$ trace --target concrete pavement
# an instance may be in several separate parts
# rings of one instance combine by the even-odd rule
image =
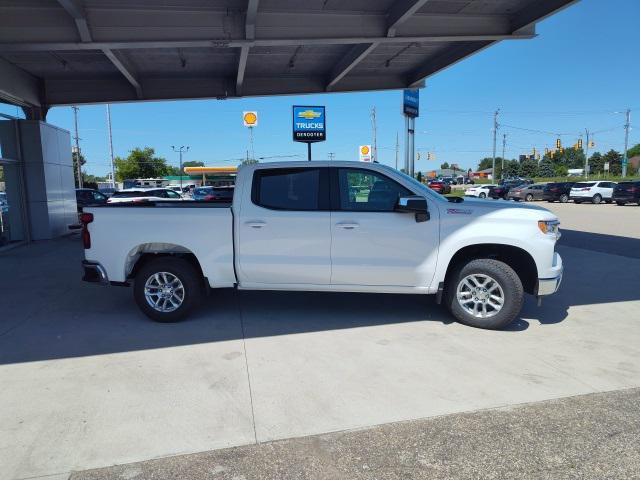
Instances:
[[[58,474],[63,479],[71,472],[168,456],[455,413],[640,386],[640,289],[640,259],[560,246],[567,270],[561,291],[538,307],[528,298],[520,320],[509,331],[491,332],[458,325],[431,299],[418,296],[218,291],[188,322],[172,325],[153,324],[137,311],[129,289],[102,287],[80,283],[80,246],[77,239],[67,238],[11,251],[0,257],[0,442],[0,478],[27,478]]]

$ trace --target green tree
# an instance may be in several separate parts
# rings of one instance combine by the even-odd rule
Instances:
[[[545,178],[552,178],[555,174],[554,165],[550,157],[545,156],[541,161],[538,167],[538,176]]]
[[[204,166],[204,162],[198,161],[185,161],[187,162],[183,162],[183,167],[202,167]]]
[[[620,153],[612,149],[603,156],[603,162],[609,162],[609,173],[614,176],[620,176],[622,171],[621,164],[622,157]]]
[[[521,164],[516,160],[505,160],[504,169],[504,177],[514,177],[520,175],[520,170]]]
[[[416,176],[416,180],[422,183],[423,177],[422,172],[418,171]]]
[[[555,164],[554,166],[555,176],[559,177],[563,177],[568,175],[568,169],[566,165],[559,164]]]
[[[246,159],[241,162],[241,165],[250,165],[259,163],[260,162],[256,159]]]
[[[80,167],[82,170],[82,166],[86,164],[86,160],[82,153],[80,152],[73,151],[72,154],[73,165],[74,179],[76,187],[80,186],[79,185],[78,178],[78,158],[80,162]],[[83,183],[85,177],[83,172]]]
[[[627,150],[627,157],[630,158],[634,157],[635,156],[640,156],[640,144],[636,144],[636,145]]]
[[[534,159],[527,159],[520,164],[520,176],[531,178],[532,177],[538,176],[538,162]]]
[[[604,170],[604,160],[602,154],[599,152],[594,152],[589,159],[589,168],[591,174],[602,174]]]
[[[560,150],[555,150],[551,155],[552,162],[556,165],[562,165],[569,169],[584,168],[585,160],[585,155],[583,149],[567,148]]]
[[[121,181],[126,179],[143,178],[155,178],[175,173],[177,176],[180,172],[174,167],[170,167],[164,158],[155,156],[155,149],[148,147],[142,148],[136,148],[132,150],[126,158],[116,157],[114,161],[116,170],[116,180]]]
[[[450,168],[450,164],[449,166],[448,162],[445,162],[441,164],[441,169],[448,169]]]

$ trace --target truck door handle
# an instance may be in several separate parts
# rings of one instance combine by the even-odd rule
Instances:
[[[253,228],[261,228],[266,225],[266,223],[261,221],[249,221],[244,224]]]
[[[354,229],[359,227],[359,224],[354,222],[339,222],[341,223],[337,223],[336,226],[345,229]]]

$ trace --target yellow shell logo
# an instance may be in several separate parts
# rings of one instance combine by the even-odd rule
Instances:
[[[368,146],[362,146],[361,149],[361,154],[364,155],[368,155],[370,150]]]
[[[257,121],[257,115],[253,112],[248,112],[244,114],[243,118],[244,122],[248,125],[255,125]]]

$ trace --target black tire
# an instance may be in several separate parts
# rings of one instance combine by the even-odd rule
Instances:
[[[622,201],[616,201],[616,203],[618,206],[622,206],[626,205],[626,202]],[[640,206],[640,201],[639,204]]]
[[[191,263],[184,259],[173,257],[161,257],[145,264],[136,274],[134,284],[134,299],[144,314],[156,322],[167,323],[177,322],[184,319],[200,301],[203,291],[203,281],[202,276]],[[149,304],[145,296],[145,284],[149,278],[160,272],[166,272],[175,276],[182,284],[184,292],[184,297],[181,304],[175,310],[167,312],[158,311]]]
[[[529,202],[533,201],[533,195],[531,194],[527,194],[525,198],[526,203],[527,202]]]
[[[483,192],[482,191],[479,195],[479,198],[483,199],[486,198],[486,194]]]
[[[598,205],[596,204],[600,204],[602,200],[602,196],[599,194],[595,194],[592,198],[592,203]]]
[[[566,194],[562,194],[559,199],[560,203],[565,203],[569,202],[569,196]]]
[[[520,279],[514,270],[503,262],[491,259],[475,259],[457,267],[450,275],[445,286],[444,302],[451,314],[461,323],[478,328],[489,329],[501,329],[512,323],[518,316],[522,308],[524,297],[523,287]],[[501,310],[491,317],[485,318],[476,317],[467,312],[459,303],[456,292],[459,284],[466,277],[473,274],[480,274],[489,276],[499,284],[504,294],[504,303]]]

